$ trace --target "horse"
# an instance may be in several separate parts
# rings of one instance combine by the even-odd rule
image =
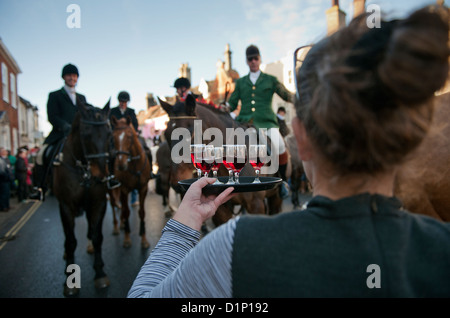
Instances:
[[[394,193],[402,202],[405,209],[414,213],[424,214],[446,222],[450,222],[450,113],[450,92],[434,97],[435,108],[433,116],[433,122],[429,132],[419,147],[410,155],[408,159],[398,170],[395,181]]]
[[[145,223],[145,200],[148,190],[148,183],[151,178],[152,166],[148,156],[139,140],[138,135],[131,123],[130,117],[118,119],[112,115],[111,122],[113,127],[113,136],[115,152],[114,174],[121,183],[120,190],[121,214],[121,221],[123,221],[125,235],[123,245],[125,247],[131,246],[129,219],[130,211],[128,203],[128,196],[131,191],[135,189],[139,190],[139,206],[140,228],[139,234],[141,237],[141,247],[145,249],[150,246],[146,238]],[[114,199],[111,203],[113,205]]]
[[[303,165],[298,152],[298,149],[295,135],[291,134],[285,137],[287,150],[289,149],[291,168],[291,173],[290,177],[291,183],[290,187],[291,191],[291,200],[294,209],[301,206],[299,199],[299,191],[304,191],[305,187],[303,179],[305,178],[305,173]]]
[[[88,239],[92,241],[93,246],[95,275],[94,279],[95,287],[99,289],[109,287],[109,280],[103,269],[104,265],[102,257],[102,225],[106,209],[107,201],[106,197],[107,189],[106,182],[108,174],[107,165],[110,150],[109,143],[112,133],[109,123],[110,101],[101,109],[88,104],[80,106],[73,122],[71,129],[62,149],[62,158],[59,165],[53,167],[53,192],[59,203],[60,215],[65,235],[65,251],[66,269],[70,265],[75,263],[74,254],[77,244],[74,230],[75,224],[75,217],[80,216],[85,211],[88,224]],[[79,292],[79,288],[64,284],[64,296],[76,296]]]
[[[184,103],[179,103],[173,106],[159,99],[160,104],[170,117],[165,134],[165,136],[171,150],[178,141],[171,138],[173,130],[180,127],[188,129],[191,133],[192,138],[194,138],[194,120],[202,120],[202,133],[209,128],[215,128],[221,130],[224,139],[218,143],[225,143],[226,128],[237,128],[248,129],[249,125],[242,125],[235,121],[227,112],[208,104],[197,101],[192,95],[188,95]],[[267,214],[271,215],[281,212],[282,200],[280,196],[278,187],[270,190],[253,192],[248,192],[240,193],[224,204],[220,206],[212,219],[215,226],[222,224],[234,216],[234,206],[239,205],[246,211],[253,214]],[[176,164],[172,164],[169,180],[170,186],[179,193],[182,194],[178,181],[191,178],[193,177],[194,168],[192,163],[182,163]],[[255,175],[254,171],[250,164],[247,163],[239,175]],[[229,175],[222,164],[219,170],[219,175]]]

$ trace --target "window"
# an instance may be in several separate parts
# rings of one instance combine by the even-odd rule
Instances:
[[[9,102],[9,95],[8,76],[8,70],[7,66],[3,63],[2,64],[2,80],[3,96],[3,100],[7,102]]]
[[[10,74],[10,78],[11,96],[11,106],[15,108],[17,108],[17,102],[16,87],[16,83],[15,74],[11,73]]]

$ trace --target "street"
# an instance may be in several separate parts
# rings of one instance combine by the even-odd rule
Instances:
[[[26,208],[22,215],[12,222],[5,224],[0,228],[0,260],[0,298],[63,298],[63,285],[66,279],[64,255],[64,237],[58,209],[58,203],[55,197],[49,195],[44,202],[32,201],[28,203]],[[86,250],[88,244],[87,235],[87,223],[84,215],[76,219],[75,231],[78,244],[75,253],[75,261],[80,268],[81,288],[79,298],[121,298],[126,297],[128,291],[141,267],[158,241],[163,227],[168,219],[165,214],[168,208],[162,206],[162,196],[149,192],[146,199],[146,224],[147,238],[150,244],[150,249],[143,250],[140,245],[139,228],[139,219],[136,206],[131,208],[130,222],[132,246],[128,248],[123,247],[123,231],[118,235],[113,235],[113,215],[109,201],[103,224],[103,237],[102,254],[105,265],[104,269],[110,280],[110,287],[98,291],[94,286],[93,255],[88,254]],[[283,201],[283,212],[292,210],[292,205],[289,197]],[[15,233],[14,237],[4,238],[7,233]]]

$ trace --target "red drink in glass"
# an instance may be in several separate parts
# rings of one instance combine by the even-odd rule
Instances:
[[[256,160],[252,159],[249,161],[253,168],[257,169],[261,169],[262,166],[264,166],[264,161],[263,163],[259,157]]]

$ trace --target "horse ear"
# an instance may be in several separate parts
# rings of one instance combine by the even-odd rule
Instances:
[[[127,116],[126,119],[127,125],[130,125],[131,121],[131,117],[129,116]]]
[[[192,94],[188,94],[185,100],[186,110],[186,114],[189,116],[195,116],[195,112],[196,102],[195,98]]]
[[[162,100],[158,97],[157,97],[159,102],[161,106],[166,112],[169,116],[173,115],[173,109],[172,105],[171,105],[168,103]]]
[[[111,96],[108,101],[105,105],[103,109],[105,112],[109,112],[110,108],[110,104]]]

